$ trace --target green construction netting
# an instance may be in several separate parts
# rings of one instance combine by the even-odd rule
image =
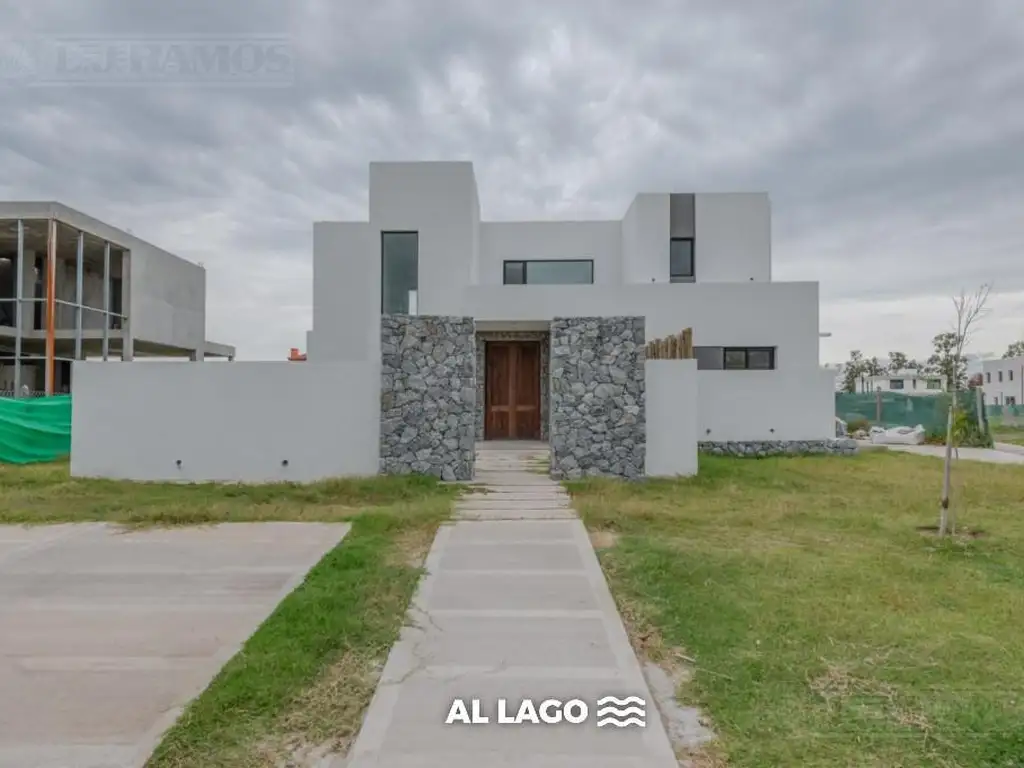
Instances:
[[[897,392],[881,392],[881,414],[879,419],[878,393],[836,393],[836,416],[847,423],[857,420],[866,420],[871,426],[881,426],[886,428],[922,425],[926,431],[941,430],[946,429],[950,399],[948,395],[918,396],[905,395]],[[970,400],[973,404],[973,395]]]
[[[20,398],[0,397],[0,463],[25,464],[58,460],[70,455],[71,439],[71,395],[34,398]]]
[[[986,411],[989,421],[996,424],[1001,424],[1009,426],[1024,426],[1024,406],[1014,405],[986,405]]]

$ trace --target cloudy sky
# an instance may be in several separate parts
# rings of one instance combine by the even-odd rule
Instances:
[[[774,279],[819,280],[822,298],[823,362],[843,360],[852,347],[881,356],[894,349],[925,357],[931,337],[952,321],[951,295],[993,282],[992,312],[975,337],[974,351],[1001,353],[1009,342],[1024,337],[1024,11],[1019,0],[794,1],[790,0],[560,0],[554,2],[475,0],[185,0],[158,4],[127,0],[0,0],[1,35],[36,45],[75,35],[129,41],[166,35],[187,40],[198,35],[249,36],[284,45],[295,66],[292,82],[216,86],[188,84],[32,84],[19,69],[20,54],[0,59],[0,88],[6,108],[0,126],[0,199],[58,199],[207,267],[209,338],[237,345],[243,359],[280,359],[303,341],[311,320],[311,221],[365,218],[369,160],[470,159],[475,163],[485,219],[620,217],[636,191],[768,190],[774,203]]]

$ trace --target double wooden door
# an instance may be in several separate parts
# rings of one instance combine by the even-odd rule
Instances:
[[[520,440],[540,440],[541,430],[540,385],[540,343],[519,341],[513,342],[488,342],[486,344],[485,375],[485,438],[489,440],[505,439]]]

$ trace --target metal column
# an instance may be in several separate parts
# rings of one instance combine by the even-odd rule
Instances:
[[[82,337],[83,327],[83,311],[82,307],[83,297],[84,267],[84,232],[79,231],[77,243],[76,266],[75,322],[76,326],[74,359],[77,361],[83,359],[82,353],[83,341]]]
[[[22,372],[22,366],[21,357],[22,353],[23,319],[23,310],[24,292],[23,287],[24,265],[24,244],[25,234],[24,221],[19,219],[17,223],[16,291],[16,328],[14,366],[14,398],[21,398]]]
[[[110,244],[108,240],[104,245],[103,276],[103,308],[104,312],[103,319],[102,352],[102,359],[107,362],[109,353],[109,330],[111,322],[110,310],[111,294],[110,257]]]
[[[46,291],[45,304],[46,326],[45,369],[45,384],[44,391],[47,396],[54,394],[56,364],[55,359],[56,301],[56,262],[57,240],[57,224],[56,219],[51,217],[48,223],[47,254],[46,267]]]
[[[131,251],[121,250],[121,310],[122,320],[121,324],[122,344],[122,361],[131,362],[134,358],[134,341],[132,327],[132,317],[131,302],[132,298],[131,277]]]

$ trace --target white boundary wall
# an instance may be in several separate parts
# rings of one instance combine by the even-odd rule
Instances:
[[[719,442],[738,441],[809,441],[835,438],[835,406],[834,373],[827,369],[814,368],[801,371],[700,371],[698,378],[698,440]]]
[[[336,363],[236,362],[228,365],[182,362],[148,365],[87,361],[74,363],[74,395],[72,417],[71,475],[147,481],[307,482],[329,477],[376,475],[378,470],[380,402],[380,366],[365,362]]]
[[[646,381],[646,475],[654,477],[692,476],[698,473],[698,376],[696,360],[650,360],[645,363]]]

